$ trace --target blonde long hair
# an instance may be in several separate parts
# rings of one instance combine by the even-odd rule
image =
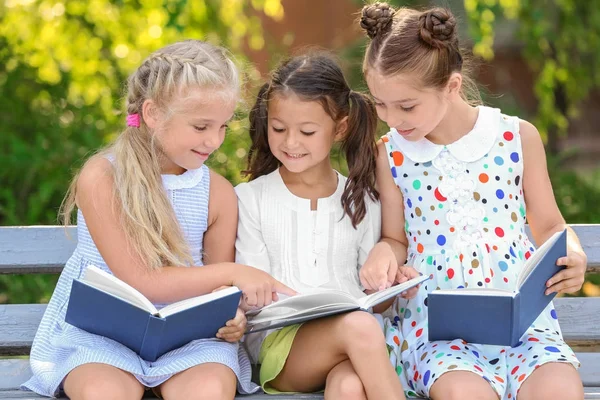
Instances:
[[[146,100],[152,100],[168,117],[177,111],[168,108],[174,97],[185,95],[186,90],[195,88],[210,89],[238,97],[240,82],[238,69],[225,49],[197,40],[186,40],[165,47],[150,55],[128,79],[126,103],[127,114],[140,114],[140,126],[126,128],[113,143],[91,158],[111,156],[114,160],[112,170],[116,201],[122,226],[134,251],[151,270],[167,265],[188,265],[192,263],[192,257],[172,206],[162,185],[160,164],[161,150],[154,133],[144,122],[142,116],[142,106]],[[76,206],[78,174],[72,181],[59,213],[65,225],[71,222],[72,213]]]

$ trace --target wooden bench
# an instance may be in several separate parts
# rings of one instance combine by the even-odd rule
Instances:
[[[20,274],[59,273],[75,248],[76,242],[76,228],[69,228],[72,239],[68,239],[63,228],[55,226],[40,226],[38,227],[0,227],[0,274]],[[20,384],[27,380],[31,374],[28,360],[23,358],[5,358],[9,356],[24,356],[28,354],[38,326],[46,306],[42,304],[16,304],[14,305],[0,305],[0,399],[37,399],[41,397],[31,393],[18,390]],[[564,337],[575,350],[582,364],[580,375],[584,383],[587,399],[600,399],[600,298],[561,298],[554,300]],[[576,225],[574,228],[581,240],[589,259],[588,272],[600,272],[600,225]],[[303,399],[322,399],[322,395],[308,394],[276,397],[298,400]],[[239,399],[246,398],[254,400],[273,398],[263,394],[248,396],[238,396]]]

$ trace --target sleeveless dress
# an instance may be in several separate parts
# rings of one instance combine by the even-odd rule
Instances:
[[[475,373],[490,383],[501,399],[515,399],[521,384],[534,369],[547,362],[566,362],[578,369],[579,363],[570,347],[564,342],[553,305],[547,307],[514,347],[493,346],[467,343],[461,340],[429,342],[427,327],[427,293],[437,288],[448,289],[475,287],[514,289],[517,276],[525,261],[536,250],[525,233],[526,211],[522,187],[523,161],[518,118],[502,115],[498,109],[480,107],[477,121],[472,131],[457,141],[447,146],[437,145],[425,139],[415,142],[407,141],[393,129],[383,137],[393,178],[404,197],[405,230],[409,241],[407,265],[412,266],[423,274],[431,275],[432,279],[421,286],[416,297],[408,301],[400,299],[394,304],[392,321],[385,324],[386,338],[391,358],[408,396],[429,396],[430,387],[444,372],[461,370]]]
[[[76,249],[66,264],[40,324],[32,346],[30,362],[33,375],[21,388],[47,396],[57,395],[67,374],[76,367],[89,363],[101,363],[111,365],[131,373],[146,387],[156,387],[177,373],[203,363],[219,363],[230,367],[238,377],[238,390],[242,393],[252,393],[259,389],[251,380],[251,365],[245,352],[238,343],[229,343],[216,339],[197,340],[165,354],[153,362],[143,360],[134,352],[116,341],[81,330],[64,322],[73,279],[80,277],[89,265],[95,265],[111,273],[91,238],[83,216],[79,210],[77,218],[77,229],[78,241]],[[195,170],[189,170],[181,175],[162,175],[163,183],[193,256],[194,265],[201,266],[203,235],[207,228],[210,179],[210,170],[205,166]]]

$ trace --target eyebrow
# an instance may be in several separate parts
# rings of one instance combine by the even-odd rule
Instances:
[[[311,124],[315,125],[320,126],[320,124],[316,122],[312,121],[302,121],[304,122],[300,122],[299,125]],[[284,123],[285,125],[285,122],[275,117],[270,117],[270,119],[275,120],[281,123]]]
[[[202,118],[195,118],[190,121],[193,123],[200,123],[211,124],[216,122],[216,121],[212,119]],[[225,123],[227,123],[233,120],[234,116],[233,114],[232,116],[225,121]]]
[[[418,100],[415,98],[407,98],[405,99],[392,101],[391,103],[394,104],[398,104],[405,103]],[[372,96],[375,101],[382,102],[374,96]]]

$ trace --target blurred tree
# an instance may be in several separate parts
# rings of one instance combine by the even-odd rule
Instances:
[[[493,56],[493,50],[495,23],[502,15],[516,22],[520,40],[524,43],[523,54],[536,76],[534,91],[538,102],[538,109],[535,124],[543,135],[547,138],[548,151],[554,155],[558,154],[560,137],[566,134],[569,119],[577,117],[579,103],[585,99],[593,89],[600,87],[600,0],[579,1],[575,0],[557,0],[549,2],[545,0],[463,0],[468,17],[470,34],[475,43],[473,49],[475,54],[489,61]]]
[[[229,47],[243,63],[240,51],[243,44],[255,49],[263,46],[262,29],[257,17],[250,16],[249,8],[260,10],[272,18],[279,19],[284,15],[280,0],[207,0],[190,2],[183,0],[69,0],[6,0],[0,4],[0,144],[0,182],[0,225],[52,223],[56,221],[56,210],[66,189],[70,174],[66,168],[78,168],[84,158],[119,132],[125,126],[120,101],[126,76],[136,68],[149,53],[169,43],[186,38],[199,38]],[[213,166],[233,181],[239,180],[238,165],[245,155],[245,143],[239,123],[233,125],[227,142],[211,161]],[[247,75],[251,78],[257,75],[247,64]]]
[[[172,42],[189,38],[202,39],[228,47],[242,66],[249,81],[256,79],[258,74],[242,55],[241,48],[260,49],[264,44],[262,28],[259,20],[251,10],[260,11],[278,21],[284,16],[280,0],[67,0],[4,0],[0,5],[0,225],[57,224],[56,213],[67,188],[73,170],[77,170],[89,155],[119,133],[125,124],[120,102],[126,77],[153,51]],[[232,182],[238,182],[245,160],[248,138],[242,122],[245,113],[242,109],[239,120],[232,123],[225,143],[208,163]],[[35,302],[46,299],[53,289],[55,277],[8,277],[0,277],[0,302]]]

